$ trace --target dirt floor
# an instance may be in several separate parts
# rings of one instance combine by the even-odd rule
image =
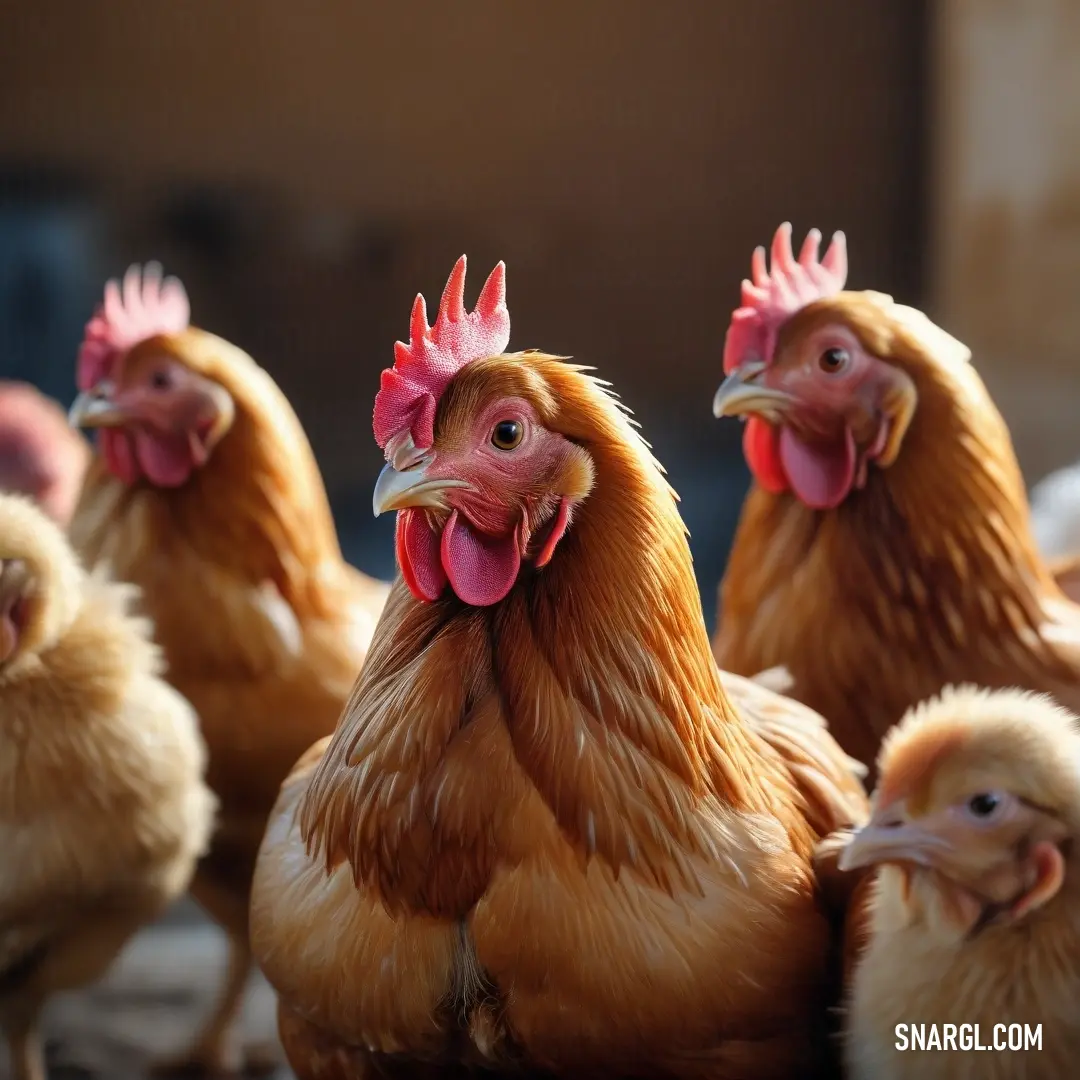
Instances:
[[[227,958],[224,938],[191,904],[183,903],[165,919],[134,938],[104,980],[93,987],[55,1000],[47,1015],[46,1029],[50,1080],[145,1080],[149,1060],[182,1050],[209,1009]],[[260,977],[252,979],[246,1002],[243,1035],[246,1043],[276,1046],[275,998],[267,983]],[[10,1080],[6,1052],[0,1051],[0,1080]],[[292,1080],[293,1074],[284,1066],[273,1074],[273,1080]]]

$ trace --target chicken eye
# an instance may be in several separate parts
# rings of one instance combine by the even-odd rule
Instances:
[[[506,451],[515,449],[520,443],[524,434],[524,428],[520,422],[513,420],[504,420],[495,425],[491,438],[491,442],[496,448]]]
[[[999,815],[1007,804],[1007,798],[1004,793],[994,792],[981,792],[975,794],[968,799],[965,809],[970,817],[980,821],[988,821]]]
[[[152,388],[156,390],[165,390],[170,388],[173,383],[172,374],[166,369],[157,369],[151,372],[149,379],[149,383]]]
[[[834,374],[844,369],[849,361],[849,354],[846,349],[839,347],[831,347],[821,353],[818,363],[822,371],[830,374]]]

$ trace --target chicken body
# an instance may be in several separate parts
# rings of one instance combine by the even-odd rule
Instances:
[[[806,304],[781,322],[771,362],[748,361],[717,394],[717,413],[749,416],[745,446],[758,477],[746,500],[720,593],[721,614],[713,648],[720,666],[746,675],[781,665],[793,676],[792,694],[827,717],[844,750],[869,765],[886,730],[912,705],[957,682],[1049,692],[1071,708],[1080,708],[1080,609],[1066,598],[1034,543],[1024,485],[1006,426],[970,361],[969,351],[921,314],[877,293],[840,292]],[[792,489],[782,459],[804,491]]]
[[[1068,1075],[1080,1051],[1080,1027],[1076,1024],[1075,1004],[1080,985],[1075,958],[1080,954],[1080,929],[1073,923],[1044,924],[1042,930],[985,935],[972,945],[962,942],[942,910],[943,899],[930,882],[912,886],[910,898],[903,900],[903,872],[891,868],[884,871],[870,900],[869,940],[855,975],[847,1029],[846,1072],[850,1080],[1057,1080]],[[980,1043],[989,1048],[1009,1034],[998,1026],[1022,1025],[1029,1040],[1040,1030],[1041,1045],[975,1051],[958,1042],[925,1051],[897,1048],[897,1031],[904,1024],[911,1038],[918,1024],[925,1041],[934,1023],[940,1040],[952,1023],[954,1039],[978,1029]],[[1075,907],[1080,899],[1080,891],[1071,886],[1068,901]],[[921,913],[912,921],[912,906]]]
[[[442,540],[452,590],[426,603],[412,594],[434,579],[415,560],[392,592],[338,732],[310,749],[283,788],[259,856],[252,902],[252,940],[259,962],[281,996],[281,1030],[292,1066],[303,1080],[477,1069],[568,1075],[775,1078],[814,1074],[821,1062],[830,931],[817,899],[810,858],[817,837],[863,812],[862,785],[819,721],[763,687],[735,678],[730,685],[747,714],[727,700],[711,657],[682,522],[658,467],[616,404],[582,371],[538,353],[478,359],[459,373],[440,401],[431,469],[476,468],[470,433],[494,417],[496,446],[509,437],[497,410],[517,408],[532,418],[527,453],[551,454],[542,479],[522,473],[521,485],[549,508],[547,522],[530,521],[543,554],[528,554],[504,598],[469,606],[454,591],[480,588],[453,561],[460,534]],[[393,495],[393,507],[429,506],[433,479],[387,467],[377,500],[406,482],[415,494]],[[399,516],[399,553],[418,556],[407,534],[418,519]],[[444,506],[428,511],[433,527],[458,528]]]
[[[85,440],[70,428],[61,406],[27,383],[0,381],[0,489],[29,495],[55,520],[66,526],[74,510],[90,455],[90,449]]]
[[[1080,1024],[1075,1007],[1080,986],[1080,888],[1072,847],[1080,824],[1080,736],[1075,719],[1044,700],[1015,691],[994,693],[964,688],[916,710],[885,743],[875,818],[852,841],[840,861],[854,867],[877,866],[868,899],[868,943],[854,970],[845,1025],[846,1073],[854,1080],[1047,1080],[1067,1075],[1080,1050]],[[951,1024],[953,1038],[977,1035],[987,1051],[965,1049],[962,1043],[926,1049],[896,1047],[902,1024],[929,1039],[936,1024],[939,1041]],[[1042,1042],[1024,1045],[1039,1033]]]
[[[1073,463],[1046,476],[1032,488],[1030,494],[1034,534],[1043,553],[1051,559],[1075,556],[1080,552],[1080,463]]]
[[[1049,569],[1057,586],[1065,596],[1075,603],[1080,603],[1080,554],[1049,558]]]
[[[195,707],[209,750],[209,781],[221,802],[220,822],[210,851],[198,867],[191,894],[230,936],[231,958],[221,1001],[184,1061],[218,1072],[238,1069],[245,1063],[231,1031],[252,966],[248,937],[249,890],[258,846],[281,783],[299,756],[319,737],[332,731],[363,659],[388,587],[361,574],[343,560],[322,481],[310,446],[293,411],[272,379],[243,352],[213,335],[191,328],[137,343],[119,358],[103,391],[91,389],[72,410],[88,425],[103,426],[109,457],[95,458],[71,530],[73,541],[90,565],[107,564],[118,577],[138,584],[168,661],[168,678]],[[141,391],[168,369],[175,419],[161,419],[161,447],[146,450]],[[201,451],[199,464],[178,484],[124,476],[126,454],[144,452],[150,470],[187,452],[188,438]],[[172,442],[172,422],[187,433],[181,443]]]
[[[9,1040],[16,1080],[45,1080],[37,1022],[42,1007],[53,994],[83,985],[100,976],[130,936],[186,889],[198,857],[206,850],[212,827],[215,800],[203,780],[205,752],[192,707],[160,678],[161,658],[147,622],[128,613],[134,589],[83,573],[58,529],[27,501],[0,495],[0,794],[0,1025]]]

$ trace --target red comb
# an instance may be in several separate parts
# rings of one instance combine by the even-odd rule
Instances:
[[[505,263],[499,262],[489,276],[471,313],[465,311],[463,297],[467,258],[463,255],[456,263],[445,287],[435,324],[428,327],[425,298],[419,293],[412,308],[409,345],[396,341],[394,367],[382,372],[380,388],[375,400],[373,424],[376,441],[383,449],[394,436],[407,431],[417,449],[429,449],[433,441],[433,425],[438,399],[455,374],[472,361],[504,352],[509,341],[510,319],[505,299]]]
[[[86,390],[108,375],[115,358],[138,342],[159,334],[180,332],[188,327],[190,315],[189,301],[182,283],[175,277],[163,278],[160,264],[148,263],[144,269],[135,264],[127,270],[122,283],[112,279],[106,284],[103,302],[88,323],[78,355],[77,382],[80,390]]]
[[[792,252],[790,223],[784,223],[776,230],[771,247],[771,267],[767,268],[765,249],[759,246],[753,253],[751,268],[752,280],[742,281],[742,304],[733,314],[726,336],[723,360],[724,372],[728,373],[749,360],[755,359],[765,363],[771,362],[779,327],[794,313],[810,303],[834,295],[843,289],[847,274],[846,238],[842,232],[835,232],[823,259],[818,258],[821,236],[818,229],[808,232],[797,261]]]

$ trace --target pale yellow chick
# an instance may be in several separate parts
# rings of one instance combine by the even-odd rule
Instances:
[[[869,824],[856,833],[838,860],[841,870],[878,867],[869,896],[869,939],[853,973],[845,1026],[845,1058],[849,1080],[1056,1080],[1069,1074],[1080,1053],[1080,891],[1073,847],[1080,828],[1080,730],[1077,719],[1047,698],[1016,690],[993,692],[965,686],[913,709],[886,737],[878,762],[880,779]],[[1012,1045],[1021,1049],[963,1049],[977,1037],[974,1027],[979,1043]],[[897,1049],[898,1025],[927,1025],[900,1030],[909,1048]],[[911,1049],[918,1036],[935,1049]],[[1041,1049],[1031,1045],[1041,1029]]]
[[[22,496],[0,495],[0,1026],[8,1041],[16,1080],[43,1080],[45,1073],[38,1021],[42,1006],[53,993],[86,984],[102,974],[131,935],[186,889],[197,858],[207,846],[216,802],[203,781],[205,754],[194,713],[186,701],[160,678],[161,660],[147,621],[127,613],[135,589],[84,573],[58,526]]]

